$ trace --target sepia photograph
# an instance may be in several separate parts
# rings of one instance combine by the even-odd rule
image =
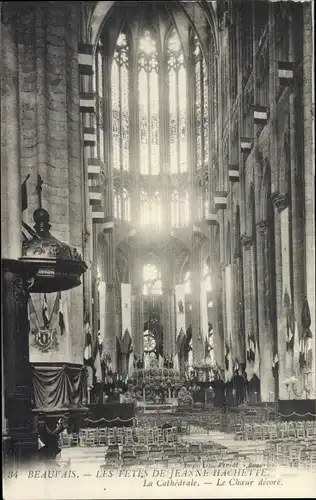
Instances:
[[[1,159],[1,284],[2,476],[4,500],[51,500],[271,498],[315,498],[316,486],[315,172],[314,0],[189,0],[65,1],[0,1]]]

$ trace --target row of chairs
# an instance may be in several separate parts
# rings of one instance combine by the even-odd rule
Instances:
[[[107,448],[105,455],[105,466],[122,465],[143,465],[156,464],[161,462],[174,464],[181,463],[187,466],[192,466],[201,467],[202,464],[210,466],[222,460],[237,459],[238,452],[230,452],[224,447],[214,443],[191,443],[189,444],[177,443],[172,444],[166,444],[161,446],[155,445],[148,446],[136,444],[133,446],[124,446],[120,449],[118,448]]]
[[[138,427],[109,428],[103,427],[105,428],[86,428],[80,429],[79,434],[68,434],[65,430],[60,436],[60,442],[62,447],[69,447],[77,445],[84,447],[113,446],[132,445],[135,443],[147,445],[158,444],[167,444],[174,443],[177,439],[177,428],[173,427],[164,429],[160,428],[138,428]]]
[[[167,423],[177,428],[177,432],[180,434],[188,434],[188,430],[189,424],[187,420],[175,418],[170,418],[167,417],[159,419],[155,418],[143,419],[139,419],[138,422],[139,427],[148,428],[155,428],[160,427],[165,424]]]
[[[264,451],[264,459],[267,464],[277,464],[283,466],[288,466],[300,469],[316,469],[316,440],[310,441],[303,441],[296,439],[295,440],[277,441],[276,440],[268,442]]]
[[[290,438],[303,439],[312,439],[316,438],[316,422],[312,421],[289,421],[285,422],[269,422],[260,424],[254,423],[245,423],[244,425],[240,424],[235,425],[235,439],[248,440],[252,439],[256,440],[279,439],[286,439]]]

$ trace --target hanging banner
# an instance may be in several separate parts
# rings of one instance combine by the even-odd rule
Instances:
[[[206,283],[202,280],[200,287],[200,327],[201,337],[203,341],[203,346],[205,341],[208,337],[208,318],[207,297],[207,288]]]
[[[30,362],[67,362],[70,358],[70,335],[68,317],[68,292],[58,292],[49,294],[33,294],[28,303],[29,333]]]
[[[100,336],[103,343],[103,346],[106,336],[106,283],[101,281],[100,280],[99,287],[99,306],[100,328]]]
[[[131,284],[121,283],[121,307],[122,329],[122,339],[127,331],[130,336],[132,335],[132,328],[131,305]]]
[[[182,331],[184,335],[186,334],[185,313],[185,285],[183,284],[179,284],[181,285],[176,285],[175,289],[176,299],[176,338],[178,337],[182,329]]]

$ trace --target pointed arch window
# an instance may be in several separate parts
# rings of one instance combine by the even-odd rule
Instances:
[[[159,141],[159,97],[158,74],[159,67],[157,46],[155,37],[149,29],[145,29],[142,34],[139,41],[138,64],[138,80],[139,124],[140,128],[139,133],[140,145],[140,173],[144,175],[158,175],[160,162],[159,150],[160,146]]]
[[[169,34],[167,45],[168,88],[169,100],[169,151],[170,173],[175,174],[182,172],[186,172],[188,168],[187,159],[187,75],[184,60],[184,56],[179,36],[174,27]]]
[[[131,221],[131,202],[130,195],[127,189],[126,190],[124,187],[122,197],[123,195],[123,216],[124,220],[129,221]]]
[[[121,197],[118,189],[115,189],[114,192],[113,201],[114,199],[114,217],[118,219],[120,219],[122,215],[121,204]]]
[[[140,194],[140,207],[141,219],[140,221],[143,226],[149,225],[156,226],[160,227],[162,223],[161,198],[159,192],[155,192],[149,193],[142,190]]]
[[[209,105],[208,100],[208,84],[207,69],[204,56],[202,50],[198,37],[194,34],[194,51],[195,73],[195,86],[196,94],[195,92],[196,115],[196,164],[197,168],[201,168],[203,166],[208,164],[209,152],[209,113],[208,109]]]
[[[130,167],[129,156],[130,139],[129,128],[129,54],[130,50],[126,34],[121,33],[118,38],[112,62],[111,75],[111,93],[112,115],[112,159],[113,167],[118,170],[128,171]]]
[[[173,191],[171,195],[171,224],[173,227],[177,227],[179,218],[179,195],[178,191]]]
[[[189,193],[185,190],[180,193],[175,189],[171,194],[171,225],[174,227],[180,227],[187,226],[189,222]]]

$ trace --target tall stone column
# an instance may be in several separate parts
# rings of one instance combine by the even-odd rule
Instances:
[[[283,261],[282,256],[282,240],[281,213],[288,205],[288,198],[286,195],[272,196],[275,212],[275,258],[276,280],[277,316],[277,338],[278,350],[279,372],[279,386],[278,391],[280,400],[284,400],[289,398],[284,381],[288,378],[293,375],[292,370],[292,360],[289,359],[291,355],[286,350],[286,340],[285,323],[282,292],[283,278],[283,271],[282,267],[288,263]]]
[[[134,348],[134,352],[137,357],[142,357],[143,353],[143,327],[144,323],[143,312],[143,300],[141,287],[134,287],[132,290],[132,335]]]
[[[313,83],[314,79],[313,74],[314,59],[313,54],[313,18],[314,2],[303,4],[303,103],[304,123],[303,127],[304,133],[304,180],[305,202],[305,252],[306,296],[309,304],[311,317],[311,330],[313,334],[313,357],[312,372],[315,392],[316,356],[316,323],[315,298],[316,294],[315,285],[315,194],[314,190],[315,186],[315,174],[314,170],[315,154],[315,102],[313,96]]]
[[[192,276],[191,287],[192,285],[192,309],[191,313],[192,321],[192,339],[193,359],[193,363],[196,364],[204,361],[204,343],[202,336],[200,321],[200,301],[201,281],[202,277],[201,268],[200,243],[199,236],[193,233],[192,240],[192,264],[191,268]]]
[[[224,370],[224,341],[223,322],[222,299],[222,288],[220,268],[220,264],[218,261],[214,260],[211,265],[212,267],[212,291],[213,303],[212,314],[213,320],[214,342],[214,352],[215,362]]]
[[[32,379],[31,366],[29,362],[28,328],[28,313],[27,309],[28,299],[28,290],[30,283],[30,276],[25,265],[18,261],[4,259],[2,268],[3,276],[3,365],[5,388],[5,416],[8,420],[9,432],[17,465],[25,459],[34,457],[37,451],[37,435],[32,434]]]
[[[111,355],[112,361],[112,368],[115,373],[116,370],[116,347],[115,324],[115,320],[113,304],[114,300],[113,297],[115,295],[114,284],[107,282],[105,290],[105,320],[106,330],[103,342],[105,351]]]
[[[260,361],[260,379],[261,401],[266,402],[275,400],[275,380],[273,376],[272,369],[274,354],[274,343],[273,326],[271,323],[270,296],[272,292],[271,287],[271,281],[273,278],[270,273],[269,264],[269,230],[267,221],[263,221],[257,225],[257,251],[258,273],[258,310],[259,328],[260,334],[259,339]]]
[[[163,290],[163,324],[164,346],[164,355],[168,356],[169,360],[173,360],[175,353],[175,340],[176,336],[175,319],[175,293],[173,288],[166,288],[166,286]]]
[[[242,261],[241,257],[235,257],[232,263],[233,275],[233,305],[233,323],[235,339],[235,351],[236,359],[241,363],[245,363],[245,333],[244,329],[243,306],[243,284],[242,265]]]
[[[256,292],[254,287],[255,283],[253,254],[254,250],[253,238],[245,235],[242,239],[243,246],[244,278],[244,303],[245,325],[245,329],[246,347],[247,345],[247,339],[249,334],[254,336],[256,340],[256,346],[255,361],[250,363],[247,359],[247,368],[246,368],[248,379],[249,381],[255,373],[259,378],[259,372],[258,368],[259,364],[259,359],[256,317]]]

